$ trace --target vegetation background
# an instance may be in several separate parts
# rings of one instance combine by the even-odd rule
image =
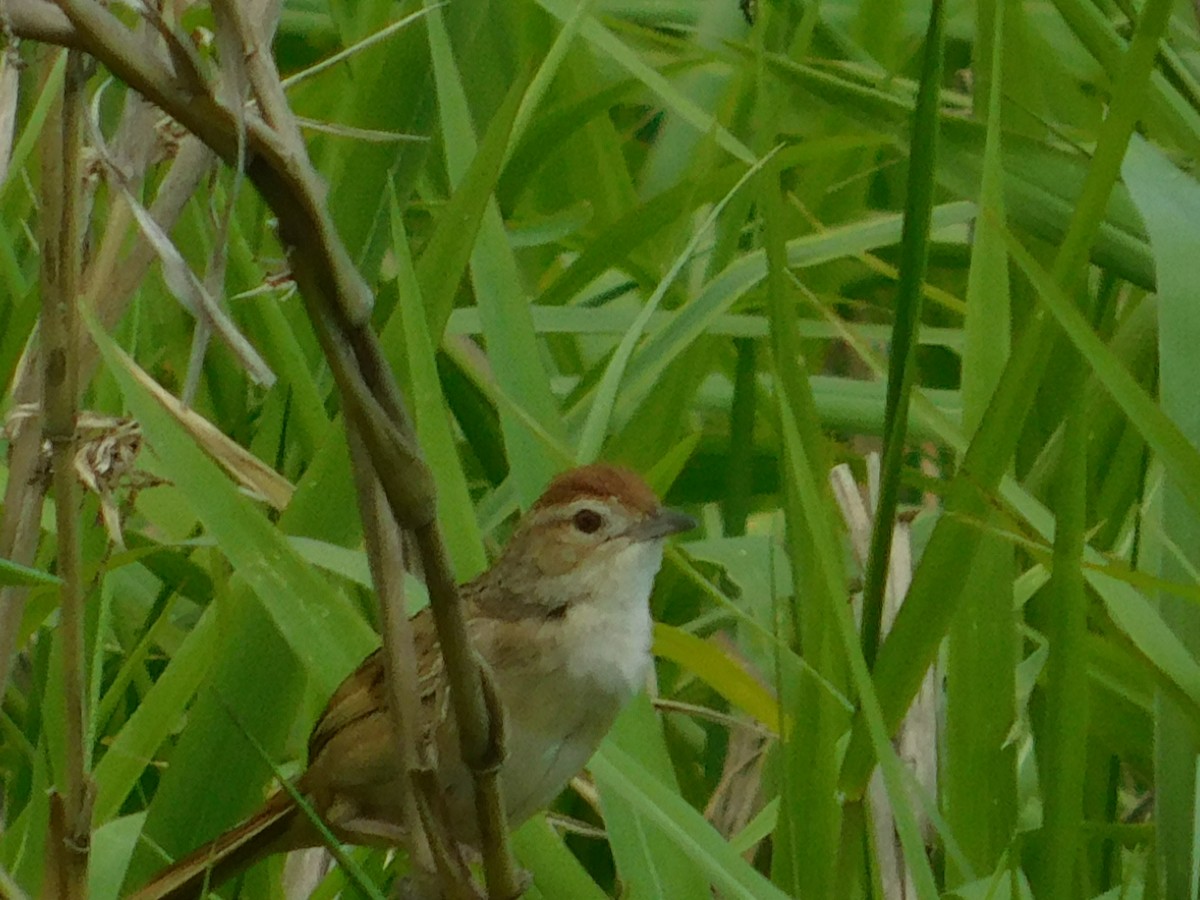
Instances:
[[[474,575],[553,472],[596,456],[628,463],[703,521],[702,533],[670,551],[655,599],[658,698],[634,703],[592,763],[589,778],[514,836],[534,897],[938,897],[1195,897],[1200,866],[1196,772],[1200,717],[1200,302],[1200,46],[1195,9],[1161,0],[950,3],[618,0],[458,2],[288,0],[273,47],[342,240],[376,296],[373,316],[439,485],[439,511],[458,576]],[[334,685],[372,645],[374,610],[337,393],[263,202],[235,170],[213,165],[162,116],[100,68],[86,83],[98,131],[80,164],[87,203],[83,305],[101,352],[81,356],[83,471],[93,478],[81,510],[87,685],[86,762],[96,785],[89,896],[105,900],[253,809],[272,774],[296,772],[308,727]],[[0,895],[35,895],[43,881],[49,786],[63,784],[65,747],[57,519],[51,501],[27,518],[21,558],[12,453],[3,464],[7,684],[0,721]],[[11,436],[29,419],[37,381],[22,360],[37,333],[45,281],[42,226],[56,178],[42,135],[67,71],[62,51],[27,40],[4,56],[0,240],[0,372]],[[167,10],[213,72],[222,58],[207,5]],[[184,263],[219,298],[232,326],[202,325],[179,303]],[[277,861],[244,878],[241,896],[281,896]],[[138,221],[141,203],[167,221],[178,259]],[[355,851],[369,879],[386,891],[385,856]],[[874,529],[855,483],[874,485],[882,524]],[[335,870],[313,896],[360,892]],[[125,9],[121,19],[151,44],[153,28]],[[888,604],[911,580],[891,630]]]

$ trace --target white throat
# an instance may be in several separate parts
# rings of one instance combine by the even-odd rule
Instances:
[[[662,541],[654,540],[635,543],[586,574],[591,600],[572,605],[563,624],[566,642],[573,649],[567,661],[569,677],[593,682],[595,688],[624,700],[642,688],[651,657],[652,621],[648,603],[654,580],[662,561]]]

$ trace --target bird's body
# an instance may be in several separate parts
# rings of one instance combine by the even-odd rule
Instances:
[[[650,662],[651,620],[647,599],[662,559],[663,537],[695,524],[687,517],[661,507],[655,494],[636,475],[611,466],[598,465],[572,470],[555,480],[519,525],[504,553],[489,570],[461,589],[472,645],[489,667],[506,713],[506,760],[499,773],[508,821],[515,826],[548,805],[586,763],[626,701],[641,688]],[[312,731],[308,747],[309,767],[294,785],[339,840],[347,843],[397,846],[406,840],[404,814],[409,786],[395,750],[382,651],[375,651],[337,688]],[[131,900],[196,897],[205,883],[216,884],[268,854],[323,844],[318,828],[282,791],[252,817],[161,873]],[[469,846],[477,841],[471,773],[462,761],[432,616],[427,609],[411,620],[417,664],[420,710],[416,733],[436,780],[454,838]]]

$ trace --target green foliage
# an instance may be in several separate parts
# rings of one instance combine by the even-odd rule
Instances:
[[[642,698],[625,713],[583,782],[514,836],[535,897],[739,897],[894,898],[907,878],[919,897],[1194,897],[1200,702],[1200,319],[1200,47],[1188,9],[1159,0],[1133,7],[1068,0],[1032,7],[987,0],[942,10],[892,0],[806,4],[761,0],[752,26],[735,1],[287,2],[274,48],[297,116],[324,126],[307,134],[340,234],[376,297],[371,319],[407,397],[439,491],[439,515],[458,576],[476,574],[553,472],[598,457],[632,464],[704,527],[669,553],[655,597],[658,708]],[[157,270],[127,286],[100,263],[110,251],[132,272],[135,228],[116,188],[92,183],[88,245],[87,324],[100,361],[85,371],[82,408],[141,424],[140,490],[116,490],[124,546],[116,545],[94,496],[81,509],[88,608],[89,742],[95,788],[91,895],[110,899],[257,805],[275,767],[298,771],[309,726],[329,693],[373,644],[374,612],[338,395],[260,198],[226,168],[196,187],[170,236],[276,375],[269,388],[251,380],[225,345],[193,347],[196,325]],[[0,588],[25,596],[17,659],[0,714],[0,892],[40,890],[50,788],[64,769],[54,499],[25,521],[38,540],[30,559],[0,562]],[[24,416],[21,362],[39,316],[38,140],[63,79],[63,61],[25,42],[10,166],[0,188],[0,371],[10,423]],[[877,539],[828,476],[842,462],[859,482],[885,485]],[[133,97],[111,85],[96,108],[110,142]],[[150,206],[173,164],[160,153],[130,193]],[[883,639],[861,641],[852,602],[864,584]],[[190,412],[164,406],[150,382],[180,396],[193,359],[200,365]],[[247,876],[242,896],[280,896],[277,868]],[[385,885],[395,866],[362,853],[362,869]],[[183,19],[197,33],[212,21],[201,7]],[[377,43],[364,40],[411,15]]]

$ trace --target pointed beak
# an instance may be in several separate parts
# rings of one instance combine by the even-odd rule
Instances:
[[[693,517],[678,510],[667,508],[660,508],[646,519],[632,526],[626,531],[626,535],[636,541],[644,541],[664,538],[669,535],[688,531],[696,527],[698,523]]]

